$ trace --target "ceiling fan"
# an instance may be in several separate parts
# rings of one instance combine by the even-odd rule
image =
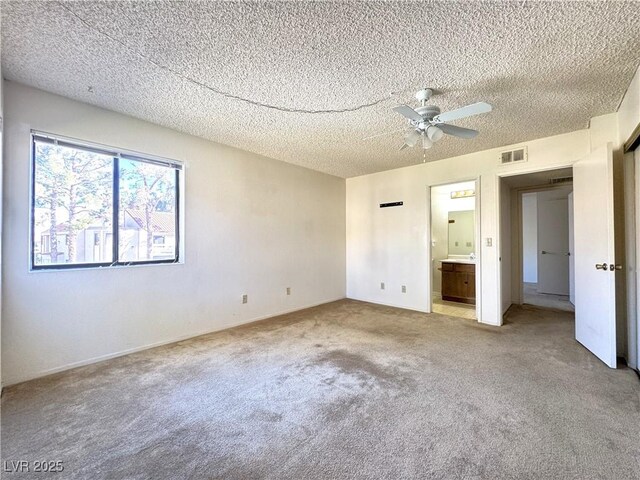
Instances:
[[[405,135],[404,143],[400,150],[414,146],[421,140],[422,148],[426,150],[432,147],[434,143],[441,139],[445,134],[465,139],[474,138],[480,132],[470,129],[444,123],[492,111],[492,106],[484,102],[479,102],[447,112],[441,113],[440,108],[434,105],[425,105],[434,93],[431,89],[426,88],[417,92],[416,99],[422,104],[415,109],[405,105],[398,106],[392,109],[402,115],[408,120],[409,128]],[[369,137],[367,139],[400,131],[395,131]]]

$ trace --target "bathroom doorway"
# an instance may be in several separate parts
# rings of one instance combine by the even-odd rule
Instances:
[[[476,306],[476,280],[477,236],[476,181],[468,181],[436,186],[430,188],[431,236],[431,277],[432,312],[450,316],[473,320],[477,319]]]

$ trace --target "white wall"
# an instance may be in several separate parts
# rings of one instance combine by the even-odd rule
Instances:
[[[3,380],[5,385],[152,345],[161,344],[345,297],[345,180],[214,143],[7,81],[5,85],[5,163],[2,332]],[[178,160],[185,162],[185,263],[181,265],[161,265],[63,271],[28,272],[30,130],[34,129]],[[241,295],[247,293],[250,302],[241,305]],[[285,294],[286,287],[292,287],[291,297]]]
[[[630,137],[635,128],[640,124],[640,67],[639,67],[622,100],[618,110],[618,119],[620,143],[624,144]]]
[[[433,274],[433,293],[441,293],[441,273],[438,269],[440,266],[440,260],[448,258],[448,213],[451,211],[462,211],[475,210],[475,197],[471,197],[452,199],[451,194],[452,191],[475,189],[475,182],[464,182],[433,187],[431,190],[431,219]]]
[[[537,283],[537,193],[522,194],[522,211],[523,233],[523,281],[529,283]]]
[[[347,297],[422,311],[428,311],[428,294],[430,290],[431,270],[428,259],[428,246],[431,240],[428,216],[427,189],[430,185],[437,185],[479,178],[480,230],[483,244],[479,247],[481,284],[479,320],[485,323],[500,325],[502,320],[500,298],[501,287],[498,240],[500,228],[498,177],[502,175],[569,166],[590,152],[590,130],[582,130],[528,142],[528,161],[501,167],[499,161],[499,152],[511,147],[500,148],[380,173],[347,179]],[[383,201],[404,201],[403,208],[381,209],[377,205]],[[401,294],[399,285],[407,285],[407,294]],[[388,286],[386,290],[380,290],[379,284],[383,280]],[[487,237],[492,239],[492,246],[486,246]],[[462,141],[455,138],[446,141]],[[420,159],[416,151],[416,163]]]

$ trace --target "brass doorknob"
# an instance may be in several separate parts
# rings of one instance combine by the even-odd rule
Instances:
[[[597,264],[595,265],[596,269],[601,270],[607,271],[606,270],[608,269],[608,265],[607,263],[603,263],[601,264]]]

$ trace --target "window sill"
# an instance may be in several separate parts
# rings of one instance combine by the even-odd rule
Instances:
[[[42,268],[37,268],[29,267],[29,273],[65,272],[70,271],[76,272],[81,271],[115,270],[121,269],[125,269],[145,267],[159,267],[163,266],[165,267],[177,265],[185,265],[184,259],[176,262],[161,262],[139,263],[126,264],[106,265],[100,265],[84,266],[80,265]]]

